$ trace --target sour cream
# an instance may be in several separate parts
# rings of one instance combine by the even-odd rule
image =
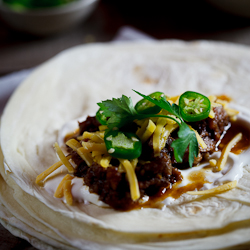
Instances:
[[[199,190],[208,190],[228,182],[235,181],[239,181],[243,174],[243,168],[250,164],[250,149],[249,147],[239,154],[235,154],[231,152],[229,154],[226,165],[222,171],[215,171],[209,164],[209,159],[213,159],[218,160],[220,156],[221,152],[215,152],[209,156],[207,161],[192,168],[181,170],[180,169],[183,179],[180,183],[176,184],[174,188],[179,189],[184,189],[196,181],[196,178],[202,179],[202,187],[199,187]],[[104,202],[100,201],[98,195],[89,192],[88,187],[84,183],[83,178],[75,177],[72,181],[72,188],[71,193],[76,204],[87,204],[92,203],[98,206],[105,207],[109,207]],[[60,182],[65,175],[65,167],[61,166],[54,174],[53,178],[48,178],[45,183],[44,188],[49,194],[53,195]],[[78,121],[82,121],[86,119],[86,116],[65,124],[59,132],[59,137],[58,139],[59,145],[63,146],[65,136],[76,129],[78,125]],[[232,107],[241,112],[238,116],[237,122],[242,123],[246,128],[250,128],[250,112],[245,108],[238,106]],[[176,202],[181,197],[173,197],[171,194],[162,201],[163,205],[167,206]],[[60,199],[65,202],[64,198]],[[250,138],[248,133],[248,138]]]

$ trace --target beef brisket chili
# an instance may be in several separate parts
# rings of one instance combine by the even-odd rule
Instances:
[[[181,161],[176,159],[172,142],[178,141],[179,137],[179,130],[182,129],[180,125],[184,124],[184,120],[177,122],[176,113],[172,113],[161,108],[162,111],[157,110],[157,114],[147,114],[147,104],[152,110],[152,105],[149,105],[149,99],[146,104],[142,104],[143,112],[131,118],[127,115],[127,122],[122,122],[117,126],[111,126],[107,121],[112,118],[112,107],[110,113],[102,111],[102,104],[97,117],[89,117],[84,121],[79,123],[79,133],[68,139],[76,141],[88,150],[82,155],[68,143],[67,151],[75,165],[76,165],[74,175],[84,179],[84,184],[88,186],[90,192],[99,195],[99,199],[107,204],[111,207],[118,210],[129,210],[138,207],[142,203],[143,197],[147,197],[153,200],[161,193],[163,189],[171,189],[174,183],[181,182],[182,178],[181,173],[178,169],[183,169],[195,166],[201,162],[210,154],[218,150],[218,144],[230,125],[230,118],[225,108],[221,104],[211,105],[217,102],[215,97],[209,106],[210,112],[206,116],[199,120],[185,122],[192,130],[197,132],[201,140],[205,143],[206,147],[202,147],[199,143],[190,166],[190,145],[184,148],[184,153]],[[137,140],[141,141],[141,150],[139,156],[133,159],[119,158],[123,151],[116,158],[114,151],[118,152],[119,146],[123,149],[135,150]],[[180,106],[174,104],[174,99],[164,96],[164,100],[169,102],[171,108]],[[117,138],[112,147],[103,147],[105,140],[113,140]],[[133,197],[132,190],[136,189],[132,184],[135,179],[137,184],[137,192]],[[106,132],[111,130],[111,136],[105,137]],[[112,136],[112,131],[123,131],[118,133]],[[168,117],[158,116],[159,114],[168,115]],[[198,111],[202,113],[202,104]],[[156,143],[155,136],[160,137]],[[128,132],[134,136],[128,136]],[[206,103],[210,102],[206,98]],[[202,97],[199,102],[202,103]]]

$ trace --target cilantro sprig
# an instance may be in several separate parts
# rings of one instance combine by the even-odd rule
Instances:
[[[133,103],[131,98],[124,95],[123,94],[121,98],[114,98],[111,100],[102,101],[101,103],[97,103],[99,106],[103,115],[110,118],[107,120],[107,124],[108,128],[112,129],[116,127],[120,128],[136,119],[137,118],[135,118],[138,114],[134,108]]]
[[[179,106],[175,104],[170,104],[166,99],[162,97],[158,100],[142,94],[134,90],[138,94],[144,98],[149,101],[172,114],[173,116],[164,115],[158,114],[144,114],[138,113],[135,109],[131,98],[124,95],[120,98],[114,98],[111,100],[102,101],[102,102],[98,104],[102,113],[106,117],[108,117],[107,121],[107,125],[109,129],[117,128],[121,128],[125,125],[137,119],[139,120],[151,117],[164,117],[169,118],[174,120],[178,123],[179,127],[178,133],[178,139],[172,142],[171,146],[174,150],[174,156],[177,162],[182,163],[184,155],[188,147],[189,153],[189,166],[192,167],[194,161],[194,157],[198,157],[198,144],[195,133],[189,127],[184,121],[181,115]]]

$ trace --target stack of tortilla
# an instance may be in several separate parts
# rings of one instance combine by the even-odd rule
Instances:
[[[78,46],[63,52],[37,68],[21,85],[12,96],[5,109],[1,119],[1,130],[0,181],[1,185],[0,200],[0,213],[1,223],[12,233],[27,240],[38,249],[176,249],[246,249],[250,247],[250,155],[244,160],[243,175],[234,189],[218,195],[202,197],[184,194],[172,204],[161,208],[148,208],[123,212],[90,204],[81,203],[71,206],[55,198],[42,187],[38,186],[35,182],[37,176],[58,160],[53,147],[54,142],[58,141],[59,132],[63,125],[84,115],[95,114],[98,108],[96,103],[113,97],[118,98],[123,94],[132,97],[134,104],[140,98],[131,90],[134,89],[145,94],[161,91],[170,96],[178,95],[187,90],[197,91],[207,95],[219,95],[224,94],[230,96],[237,105],[250,126],[250,117],[249,113],[250,103],[249,93],[250,89],[250,48],[231,44],[202,41],[187,43],[179,41],[152,42],[101,44]]]

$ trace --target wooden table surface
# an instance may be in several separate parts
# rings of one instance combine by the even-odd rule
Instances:
[[[90,42],[109,42],[115,37],[119,29],[126,25],[133,27],[157,39],[181,39],[186,41],[199,40],[210,40],[231,42],[246,45],[250,45],[250,19],[232,15],[223,12],[210,5],[205,1],[199,0],[178,0],[172,1],[162,0],[146,1],[136,0],[101,0],[98,6],[92,15],[84,22],[69,30],[57,35],[46,37],[38,37],[21,33],[11,29],[2,21],[0,15],[0,76],[20,70],[34,67],[49,59],[61,51],[73,46]],[[36,249],[26,241],[13,236],[0,225],[0,250],[16,249],[21,250],[32,250]]]

